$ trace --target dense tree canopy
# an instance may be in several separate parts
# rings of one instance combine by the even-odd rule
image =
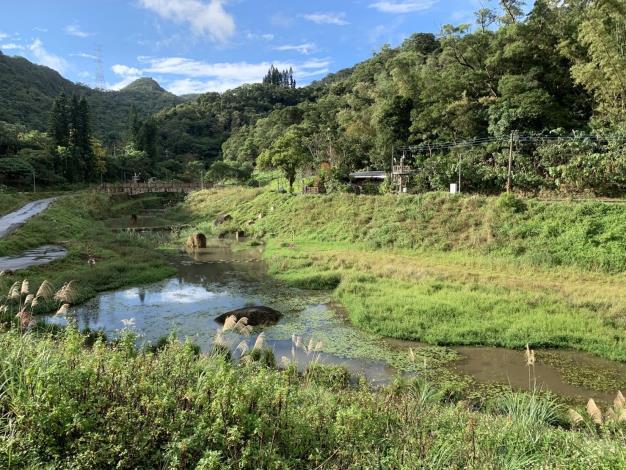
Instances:
[[[186,102],[173,98],[173,107],[162,106],[171,96],[150,79],[137,81],[118,95],[106,95],[109,103],[124,98],[124,117],[103,131],[102,97],[92,91],[76,94],[57,76],[41,79],[50,70],[34,67],[32,83],[39,93],[66,92],[50,105],[54,117],[47,138],[55,144],[42,147],[56,156],[55,163],[77,160],[79,176],[60,171],[65,180],[125,179],[138,172],[142,177],[187,178],[200,169],[211,169],[208,176],[217,180],[250,178],[256,168],[281,168],[289,179],[295,178],[293,171],[320,171],[340,182],[347,182],[349,173],[356,170],[390,170],[393,158],[402,155],[401,148],[412,147],[406,156],[416,171],[410,186],[415,190],[442,190],[461,173],[464,191],[502,192],[508,177],[508,160],[512,157],[513,187],[525,191],[553,190],[592,191],[603,194],[623,194],[626,189],[621,173],[626,157],[622,151],[626,126],[626,6],[619,0],[536,0],[529,12],[521,0],[500,0],[498,8],[477,10],[474,24],[445,25],[439,34],[415,33],[396,48],[385,46],[366,61],[303,88],[297,88],[293,71],[270,68],[262,83],[244,86],[222,93],[206,93]],[[0,127],[0,155],[13,156],[21,152],[26,158],[42,160],[40,144],[25,147],[22,132]],[[2,90],[9,71],[26,70],[23,59],[0,57],[0,98],[8,100]],[[76,114],[87,102],[70,100],[69,95],[85,96],[91,112]],[[100,140],[96,146],[86,129],[93,129]],[[23,119],[9,114],[6,122],[19,123]],[[151,105],[127,99],[135,94]],[[9,108],[11,114],[19,111],[14,102]],[[96,158],[94,148],[107,156]],[[295,168],[283,162],[297,162]]]
[[[620,192],[626,189],[609,171],[625,158],[615,140],[625,128],[626,64],[623,45],[626,38],[626,19],[623,2],[573,0],[565,2],[537,0],[527,15],[520,0],[501,0],[499,9],[479,9],[475,24],[445,25],[439,35],[415,34],[396,49],[384,47],[369,60],[311,86],[312,98],[291,108],[278,109],[254,124],[237,129],[223,147],[223,159],[249,166],[295,125],[304,130],[301,134],[308,158],[318,163],[331,161],[340,179],[355,169],[390,169],[394,149],[416,145],[419,151],[411,153],[418,171],[413,187],[424,190],[445,189],[462,166],[466,190],[501,191],[505,184],[511,135],[515,136],[513,169],[516,188],[526,190],[554,189],[587,190],[608,193]],[[570,146],[568,161],[553,161],[556,136],[569,141],[585,134],[606,136],[594,142],[594,158],[587,154],[589,147],[576,141]],[[589,179],[580,175],[593,159],[594,172],[605,174]],[[485,145],[454,146],[467,141],[481,142]]]

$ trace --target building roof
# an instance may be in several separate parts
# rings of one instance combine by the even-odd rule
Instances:
[[[383,180],[387,178],[386,172],[382,171],[361,171],[359,172],[354,172],[349,175],[351,179],[359,180],[368,179],[376,179]]]

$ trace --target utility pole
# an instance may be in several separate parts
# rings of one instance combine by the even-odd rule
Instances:
[[[458,192],[461,193],[461,187],[462,163],[462,154],[463,153],[459,152],[458,171]]]
[[[514,136],[513,132],[511,132],[510,139],[509,154],[508,165],[508,169],[507,182],[506,189],[507,193],[511,193],[512,179],[512,173],[513,151],[513,136]]]
[[[35,194],[36,190],[36,177],[34,168],[32,173],[33,179],[33,191]]]

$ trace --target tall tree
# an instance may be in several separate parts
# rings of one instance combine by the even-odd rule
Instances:
[[[76,145],[80,160],[80,165],[82,169],[82,178],[87,181],[93,181],[96,171],[92,146],[91,123],[89,104],[84,96],[79,100],[78,109],[78,120],[75,124],[76,141]]]
[[[136,142],[137,147],[140,151],[144,151],[149,159],[154,162],[154,161],[158,160],[158,149],[157,145],[158,133],[158,128],[154,118],[150,117],[144,121],[139,130],[137,135]]]
[[[58,146],[67,147],[69,143],[69,130],[70,122],[67,97],[65,93],[61,93],[54,101],[50,117],[50,134],[53,140],[53,144],[56,148]]]
[[[572,68],[572,74],[575,80],[594,95],[596,118],[598,124],[613,127],[625,127],[626,114],[626,7],[621,1],[609,0],[589,1],[584,11],[583,20],[580,24],[578,32],[578,41],[584,51],[582,56],[575,57],[575,64]]]
[[[307,150],[305,146],[303,137],[296,126],[292,126],[268,149],[262,152],[258,159],[258,164],[260,168],[267,169],[276,169],[282,171],[289,184],[289,191],[293,193],[293,185],[296,179],[297,172],[305,164],[307,157]]]

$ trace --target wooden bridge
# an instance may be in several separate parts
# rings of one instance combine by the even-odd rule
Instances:
[[[194,183],[170,182],[164,182],[154,181],[156,182],[136,183],[104,184],[100,186],[100,191],[109,194],[121,194],[136,195],[148,193],[188,193],[209,188],[213,185],[208,184]]]

